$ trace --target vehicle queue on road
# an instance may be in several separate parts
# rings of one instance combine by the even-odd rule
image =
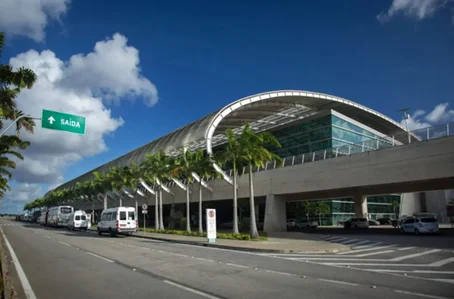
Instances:
[[[91,226],[91,215],[81,210],[75,210],[73,206],[57,206],[41,210],[35,221],[32,221],[32,217],[30,216],[16,218],[16,220],[20,220],[28,222],[35,222],[43,226],[51,226],[56,228],[65,227],[69,230],[80,230],[87,231]],[[107,233],[111,236],[115,236],[120,234],[125,235],[131,235],[137,231],[138,227],[138,222],[135,207],[116,207],[112,208],[104,209],[101,214],[100,220],[97,225],[97,230],[98,234]],[[37,213],[36,211],[33,215]]]

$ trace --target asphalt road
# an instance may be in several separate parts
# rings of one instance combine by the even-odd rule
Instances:
[[[418,236],[414,234],[408,234],[402,233],[399,229],[378,227],[372,227],[367,230],[355,229],[345,229],[338,227],[322,227],[315,230],[315,231],[307,234],[308,236],[315,237],[326,240],[326,237],[338,237],[355,239],[368,240],[376,242],[382,242],[402,245],[405,246],[412,246],[432,248],[450,249],[454,250],[454,234],[452,229],[442,229],[439,235],[424,235]]]
[[[323,265],[315,263],[263,255],[169,243],[130,237],[122,237],[112,238],[105,236],[100,237],[93,233],[75,232],[26,224],[2,219],[0,225],[15,251],[22,266],[38,299],[49,298],[119,298],[144,296],[160,298],[303,298],[361,298],[454,298],[452,291],[452,284],[436,281],[426,280],[422,284],[420,279],[396,275]]]

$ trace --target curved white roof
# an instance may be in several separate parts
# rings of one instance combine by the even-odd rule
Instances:
[[[181,147],[186,146],[191,150],[206,148],[208,152],[212,153],[212,148],[225,142],[224,132],[228,128],[238,129],[246,122],[250,122],[253,129],[260,131],[269,130],[304,118],[323,110],[332,109],[337,111],[386,135],[392,135],[398,132],[406,131],[399,123],[384,115],[360,104],[338,97],[321,93],[296,90],[281,90],[262,93],[246,97],[233,102],[221,109],[130,152],[58,187],[54,190],[73,187],[77,182],[91,179],[94,171],[107,172],[112,166],[127,166],[132,162],[141,163],[147,153],[152,153],[162,149],[172,154],[177,154]],[[404,135],[400,134],[403,138],[402,142],[406,142]]]

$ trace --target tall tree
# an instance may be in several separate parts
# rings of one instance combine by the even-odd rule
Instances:
[[[282,146],[271,132],[264,132],[257,134],[252,130],[250,124],[246,123],[244,126],[238,141],[241,148],[240,161],[247,163],[249,177],[250,213],[250,232],[251,238],[255,239],[259,238],[256,221],[255,214],[254,186],[253,181],[253,167],[265,167],[265,163],[275,160],[279,162],[281,158],[269,150],[270,147],[278,148]]]
[[[21,68],[17,70],[13,70],[12,66],[5,64],[0,64],[0,130],[3,130],[3,120],[16,120],[23,115],[22,112],[17,110],[15,99],[22,89],[32,87],[36,80],[36,75],[31,69]],[[4,195],[4,192],[9,190],[8,182],[11,177],[11,173],[4,168],[14,168],[15,164],[11,162],[6,155],[11,154],[20,159],[24,159],[14,150],[27,148],[29,143],[24,142],[18,138],[20,130],[23,128],[33,133],[34,121],[29,118],[23,117],[18,120],[16,127],[18,135],[14,138],[4,135],[0,137],[0,157],[2,158],[0,161],[0,197]],[[4,46],[4,34],[0,31],[0,59],[2,55]]]
[[[184,177],[186,180],[186,231],[189,232],[191,231],[190,218],[191,217],[190,210],[190,186],[194,181],[192,173],[196,171],[196,153],[184,149],[181,153],[175,160],[172,176],[178,178]]]
[[[233,186],[233,233],[239,233],[238,224],[238,186],[237,181],[239,170],[243,168],[242,160],[243,149],[238,137],[232,129],[227,129],[225,134],[227,139],[227,143],[225,147],[218,155],[218,162],[223,166],[227,165],[232,166]]]
[[[159,198],[159,229],[164,229],[163,212],[162,193],[162,189],[161,185],[170,179],[174,168],[174,159],[165,153],[164,150],[159,150],[158,152],[151,154],[147,154],[143,163],[142,166],[144,168],[144,177],[155,180],[158,188]]]
[[[330,207],[326,202],[322,201],[318,202],[316,202],[315,211],[316,213],[319,217],[319,225],[322,225],[322,216],[328,215],[330,212]]]
[[[194,171],[199,177],[199,195],[198,218],[198,228],[200,233],[203,233],[203,190],[202,181],[209,179],[213,177],[219,177],[219,173],[213,168],[213,163],[216,158],[215,156],[214,158],[207,154],[205,150],[201,149],[195,152],[193,164],[194,162]]]

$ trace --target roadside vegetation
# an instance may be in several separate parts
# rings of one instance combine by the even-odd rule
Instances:
[[[81,200],[96,200],[99,195],[107,196],[109,193],[114,199],[123,192],[140,196],[139,185],[145,186],[155,194],[155,227],[153,232],[193,236],[205,236],[202,225],[203,217],[203,182],[211,179],[218,178],[219,174],[213,167],[214,162],[221,166],[233,168],[233,226],[232,233],[226,234],[218,234],[218,238],[245,240],[249,239],[260,240],[255,217],[254,186],[253,167],[265,167],[265,163],[274,161],[281,162],[281,158],[270,151],[270,148],[277,148],[281,146],[275,137],[270,132],[255,133],[248,122],[241,129],[238,133],[230,129],[226,131],[227,144],[224,149],[211,156],[203,150],[192,151],[181,148],[179,156],[171,156],[162,150],[147,154],[144,160],[141,164],[132,163],[124,167],[113,166],[107,173],[93,172],[91,179],[78,183],[72,189],[56,189],[44,197],[36,199],[25,206],[24,210],[31,210],[43,207],[49,207]],[[186,191],[185,231],[167,230],[164,227],[162,203],[163,185],[170,181],[177,182],[180,187]],[[248,230],[248,235],[240,234],[237,211],[237,192],[238,188],[237,177],[243,174],[244,166],[249,179],[249,204],[250,210]],[[190,198],[189,194],[191,187],[193,192],[198,191],[199,200],[198,205],[198,232],[192,232],[190,222]]]
[[[25,68],[21,68],[14,70],[9,64],[0,64],[0,201],[6,192],[10,191],[9,181],[12,177],[12,171],[16,166],[15,159],[23,160],[23,157],[19,151],[26,149],[31,143],[21,139],[20,134],[23,129],[32,134],[35,124],[33,119],[24,115],[22,111],[18,110],[15,99],[22,89],[31,89],[37,78],[32,70]],[[4,46],[4,33],[0,31],[0,59],[1,59]],[[15,135],[6,135],[6,130],[10,128],[11,123],[15,128]]]
[[[32,134],[35,124],[32,118],[25,115],[22,111],[18,110],[15,99],[22,89],[31,89],[37,78],[32,70],[25,68],[20,68],[15,70],[9,65],[0,62],[0,203],[5,193],[11,190],[9,182],[12,177],[12,172],[16,167],[16,161],[25,159],[20,152],[30,146],[30,142],[21,139],[20,134],[23,129]],[[8,273],[2,273],[2,265],[0,260],[0,299],[4,297],[4,292],[6,283],[4,279]],[[0,60],[2,57],[5,36],[3,32],[0,32]],[[10,126],[15,128],[15,134],[11,135],[5,135]],[[13,292],[11,298],[15,297]],[[0,256],[4,253],[0,251]]]

